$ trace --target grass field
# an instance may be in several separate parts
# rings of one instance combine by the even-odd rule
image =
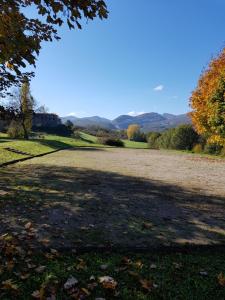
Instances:
[[[141,149],[147,149],[148,147],[148,143],[142,142],[138,142],[126,140],[123,140],[126,148]]]
[[[97,137],[94,136],[83,132],[78,133],[80,134],[80,138],[85,141],[93,143],[97,143]]]
[[[187,254],[136,254],[126,253],[126,255],[109,253],[105,254],[98,254],[94,253],[81,255],[73,254],[61,254],[54,250],[36,255],[32,255],[32,250],[28,253],[22,246],[19,251],[14,248],[12,239],[1,254],[5,264],[1,270],[0,277],[1,283],[0,296],[2,300],[17,299],[25,300],[34,299],[54,299],[58,300],[67,299],[99,299],[146,300],[153,299],[172,300],[177,299],[188,300],[192,299],[201,300],[209,299],[223,300],[225,296],[224,278],[225,270],[225,254],[219,252],[195,252]],[[13,263],[8,260],[6,253],[10,249],[11,253],[15,251],[15,259]],[[71,277],[75,283],[70,286],[65,285]],[[100,282],[101,278],[107,276],[104,282]],[[106,282],[109,275],[111,280]]]
[[[6,134],[0,134],[0,164],[1,164],[27,157],[47,153],[59,149],[69,148],[76,147],[96,147],[100,148],[105,146],[103,145],[97,144],[97,137],[87,134],[83,132],[80,132],[80,139],[76,139],[71,137],[66,137],[54,135],[42,135],[42,139],[30,139],[29,141],[9,139]],[[143,143],[128,141],[124,141],[126,148],[136,148],[142,149],[147,148],[147,143]],[[27,153],[27,155],[20,154],[16,153],[6,150],[6,148],[10,148]]]
[[[76,147],[102,147],[102,145],[95,144],[81,139],[77,139],[66,137],[59,136],[55,135],[45,135],[41,137],[43,138],[37,139],[31,139],[27,141],[23,140],[16,140],[10,139],[5,135],[1,134],[0,139],[0,164],[19,159],[27,157],[51,152],[55,150]],[[6,150],[6,148],[10,148],[27,153],[28,155],[19,154]]]
[[[138,142],[126,140],[123,140],[124,144],[125,144],[125,148],[142,149],[147,149],[148,147],[148,143],[142,142]],[[87,141],[91,141],[91,142],[95,143],[97,142],[97,138],[96,137],[89,134],[83,133],[85,132],[80,132],[80,134],[81,138]]]

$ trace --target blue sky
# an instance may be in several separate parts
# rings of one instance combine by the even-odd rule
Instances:
[[[152,111],[162,113],[167,112],[177,114],[189,111],[188,101],[191,92],[195,87],[200,74],[203,68],[225,45],[225,0],[219,0],[106,0],[110,14],[108,20],[85,23],[82,31],[69,31],[65,26],[60,32],[62,39],[58,42],[44,44],[37,63],[36,75],[31,84],[33,95],[39,102],[46,105],[52,111],[64,116],[73,113],[80,117],[98,115],[112,119],[121,114],[147,112]]]

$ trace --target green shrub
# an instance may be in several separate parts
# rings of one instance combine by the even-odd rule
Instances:
[[[148,141],[148,145],[150,149],[157,149],[159,148],[158,141],[159,137],[160,139],[161,134],[158,132],[152,132],[149,134]]]
[[[225,157],[225,146],[224,144],[222,149],[221,150],[221,154],[220,152],[221,156]]]
[[[173,135],[175,131],[175,128],[170,128],[172,129],[169,129],[163,132],[161,135],[158,139],[157,143],[159,148],[166,149],[173,149],[173,146],[172,141]]]
[[[197,143],[199,139],[199,135],[197,133],[193,128],[192,125],[179,125],[175,130],[172,135],[171,144],[171,148],[179,150],[191,150],[196,143]]]
[[[120,147],[124,147],[124,145],[123,141],[117,138],[105,137],[100,137],[97,139],[97,143],[110,146]]]
[[[8,136],[12,138],[23,138],[24,136],[24,132],[22,127],[20,123],[14,120],[10,122],[10,124],[7,131]]]
[[[204,152],[207,154],[209,154],[220,155],[223,149],[223,146],[222,146],[218,144],[206,144],[204,148]]]
[[[201,144],[199,143],[195,145],[192,150],[194,153],[202,153],[203,152],[203,148]]]
[[[73,133],[73,138],[78,139],[82,138],[80,136],[80,132],[75,130]]]

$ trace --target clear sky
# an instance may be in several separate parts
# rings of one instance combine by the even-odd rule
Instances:
[[[108,20],[85,23],[82,31],[69,31],[64,27],[60,32],[62,38],[60,42],[45,43],[37,63],[36,76],[32,81],[31,86],[34,97],[41,103],[46,105],[51,111],[63,116],[74,113],[79,117],[97,115],[112,119],[121,114],[147,112],[172,113],[177,114],[189,111],[188,100],[191,92],[195,87],[203,67],[207,65],[211,58],[218,53],[225,44],[225,0],[106,0],[110,14]]]

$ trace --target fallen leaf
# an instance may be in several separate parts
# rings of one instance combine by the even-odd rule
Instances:
[[[141,269],[143,266],[142,262],[140,260],[134,263],[134,265],[135,267]]]
[[[108,276],[101,276],[103,277],[99,277],[99,282],[102,284],[103,288],[108,289],[113,289],[114,291],[115,287],[116,289],[117,283],[112,277]]]
[[[40,242],[41,243],[45,246],[48,246],[50,242],[50,240],[46,238],[45,239],[41,239]]]
[[[139,281],[143,289],[148,290],[146,291],[151,291],[152,290],[154,286],[152,281],[144,279],[140,279],[140,281]]]
[[[78,283],[78,280],[75,278],[71,276],[71,278],[70,276],[64,285],[64,289],[66,290],[69,290],[70,289]]]
[[[225,287],[225,275],[222,273],[221,272],[218,276],[218,282],[220,286]]]
[[[50,249],[50,252],[55,255],[58,256],[59,255],[58,251],[54,249]]]
[[[131,260],[127,257],[123,257],[122,259],[122,263],[125,264],[130,264],[131,262]]]
[[[85,288],[81,288],[81,289],[88,297],[90,294],[90,292]]]
[[[32,225],[32,224],[33,223],[30,222],[26,223],[24,227],[25,227],[26,231],[27,230],[31,229]]]
[[[79,259],[79,262],[77,266],[76,267],[77,270],[83,270],[87,268],[86,263],[83,259]]]
[[[40,295],[41,297],[40,292],[41,291],[37,290],[35,291],[31,294],[32,297],[36,299],[40,299]]]
[[[15,284],[12,280],[13,279],[9,279],[7,280],[2,282],[2,289],[5,290],[12,290],[16,292],[20,291],[19,290],[18,285]]]

